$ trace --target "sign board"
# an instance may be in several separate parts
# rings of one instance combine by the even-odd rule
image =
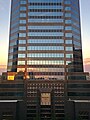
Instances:
[[[9,76],[8,74],[8,80],[14,80],[14,76]]]
[[[41,105],[51,105],[51,94],[49,93],[41,93]]]

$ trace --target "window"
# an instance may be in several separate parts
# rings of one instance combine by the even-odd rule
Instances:
[[[65,21],[62,19],[46,19],[48,18],[41,19],[43,18],[39,19],[34,19],[30,18],[32,19],[28,19],[28,22],[43,22],[41,23],[45,22],[43,23],[48,22],[53,22],[51,23],[56,22],[57,22],[61,23]]]
[[[65,13],[65,17],[71,17],[71,13]]]
[[[27,50],[64,50],[64,46],[29,46],[28,45]]]
[[[9,59],[13,59],[13,55],[9,55]]]
[[[17,72],[22,71],[24,72],[25,70],[25,68],[17,68]]]
[[[73,58],[73,54],[66,54],[66,58]]]
[[[28,56],[26,57],[51,57],[49,58],[53,57],[58,58],[56,57],[60,58],[64,57],[64,54],[54,53],[31,53],[26,55]]]
[[[18,54],[18,58],[25,58],[25,54]]]
[[[64,40],[62,39],[30,39],[26,42],[31,43],[64,43]]]
[[[19,40],[19,44],[26,44],[26,40]]]
[[[65,37],[72,37],[72,33],[65,33]]]
[[[26,20],[20,20],[20,24],[26,24]]]
[[[20,7],[20,11],[26,11],[26,7],[22,6],[24,7]]]
[[[18,65],[25,65],[25,61],[18,61]]]
[[[10,62],[9,61],[8,66],[12,66],[12,62]]]
[[[65,30],[72,30],[72,27],[71,26],[67,26],[66,25]]]
[[[65,7],[65,9],[66,11],[71,10],[71,7]]]
[[[38,30],[36,29],[41,30],[55,30],[53,29],[58,30],[63,30],[64,28],[64,26],[28,26],[28,29],[31,29]]]
[[[64,65],[64,61],[62,60],[57,61],[59,60],[53,60],[55,61],[51,60],[50,61],[48,60],[31,60],[26,62],[28,63],[26,64],[31,65]]]
[[[67,24],[71,24],[72,21],[70,20],[65,20],[66,25]]]
[[[20,17],[26,17],[26,13],[20,13]]]
[[[64,33],[62,32],[28,32],[28,36],[64,36]]]
[[[26,47],[19,47],[18,50],[21,51],[25,51],[26,49]]]
[[[26,4],[26,0],[25,1],[21,0],[23,1],[20,1],[20,4]]]
[[[73,47],[66,47],[66,51],[73,51]]]
[[[71,61],[66,61],[66,65],[67,65],[71,64]]]
[[[65,43],[68,44],[72,44],[72,40],[66,40]]]
[[[71,4],[71,1],[67,0],[65,0],[65,4]]]
[[[26,33],[19,33],[19,37],[26,37]]]
[[[26,30],[26,26],[21,26],[20,25],[19,30]]]

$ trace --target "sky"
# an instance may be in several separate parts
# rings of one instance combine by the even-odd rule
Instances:
[[[9,38],[9,34],[10,20],[10,10],[11,0],[0,0],[0,74],[1,72],[6,70],[7,63],[8,53]],[[90,8],[90,0],[80,0],[80,5],[81,21],[81,25],[82,41],[83,56],[84,66],[84,71],[89,72],[90,72],[90,12],[89,14]]]

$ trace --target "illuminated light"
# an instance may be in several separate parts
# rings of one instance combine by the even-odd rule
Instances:
[[[8,80],[14,80],[14,76],[8,76]]]
[[[25,77],[28,79],[31,77],[28,75]]]
[[[7,76],[7,80],[14,80],[14,78],[17,73],[18,72],[8,72]]]
[[[17,72],[22,72],[20,71],[24,72],[25,70],[25,68],[17,68]]]
[[[41,93],[41,105],[51,105],[51,94],[49,93]]]

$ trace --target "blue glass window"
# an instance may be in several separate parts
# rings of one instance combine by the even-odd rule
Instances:
[[[72,40],[65,40],[65,43],[68,44],[72,44]]]
[[[50,3],[50,1],[48,0],[47,1],[43,0],[38,0],[37,2],[40,3]],[[55,0],[57,1],[52,1],[52,3],[62,3],[64,1],[62,0]],[[36,3],[36,1],[37,0],[28,0],[29,3]]]
[[[80,30],[76,28],[73,27],[72,30],[77,33],[80,34]]]
[[[25,58],[25,54],[18,54],[18,58]]]
[[[74,41],[74,45],[80,46],[81,45],[79,41]]]
[[[20,20],[20,24],[26,24],[26,20]]]
[[[72,33],[65,33],[65,37],[72,37]]]
[[[75,40],[76,39],[80,40],[80,35],[78,35],[74,34],[73,36]]]
[[[26,33],[19,33],[19,37],[26,37]]]
[[[25,1],[21,0],[23,1],[20,1],[20,4],[26,4],[26,0]]]
[[[63,9],[63,6],[59,5],[31,5],[27,7],[29,8],[27,9],[42,9],[40,10],[47,9]]]
[[[27,50],[64,50],[64,46],[29,46],[28,45]]]
[[[64,40],[62,39],[30,39],[26,42],[31,43],[64,43]]]
[[[35,29],[38,30],[36,29],[40,30],[38,29],[43,30],[63,30],[64,28],[64,26],[28,26],[28,29]]]
[[[65,30],[72,30],[72,26],[67,26],[66,25]]]
[[[25,51],[26,49],[26,47],[18,47],[18,50],[21,51]]]
[[[19,30],[26,30],[26,26],[21,26],[20,25]]]
[[[70,20],[65,20],[66,25],[67,24],[71,24],[73,22]]]
[[[30,12],[29,11],[28,16],[63,16],[63,12]],[[22,14],[21,16],[23,16]],[[25,16],[25,15],[24,14],[24,16]]]
[[[66,47],[66,51],[73,51],[73,47]]]
[[[19,40],[19,44],[26,44],[26,40]]]
[[[26,13],[20,13],[20,17],[26,17]]]
[[[71,1],[69,0],[65,0],[65,4],[68,4],[66,5],[71,4]]]
[[[22,6],[24,7],[20,7],[20,11],[26,11],[26,7]]]
[[[56,57],[60,58],[64,57],[64,56],[63,52],[62,54],[58,53],[31,53],[27,54],[27,57],[51,57],[49,58],[53,57],[57,58]]]
[[[73,58],[73,54],[66,54],[66,58]]]
[[[64,36],[64,33],[62,32],[28,32],[28,36]]]
[[[61,23],[65,21],[62,19],[28,19],[28,22],[43,22],[41,23],[45,22],[43,23],[48,22],[57,22]]]
[[[71,17],[71,13],[65,13],[65,17]]]
[[[65,7],[65,10],[68,11],[69,10],[70,12],[71,8],[72,7]]]

